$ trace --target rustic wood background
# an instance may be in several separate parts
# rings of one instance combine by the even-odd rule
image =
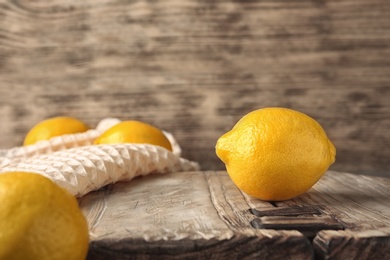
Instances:
[[[184,157],[200,162],[204,169],[223,169],[223,165],[215,155],[214,148],[217,138],[232,127],[239,118],[251,110],[267,106],[284,106],[305,112],[317,119],[324,127],[337,148],[337,160],[331,169],[350,172],[390,176],[390,2],[386,0],[361,0],[223,1],[179,0],[150,1],[134,0],[111,1],[107,0],[0,0],[0,116],[2,123],[0,130],[0,147],[7,148],[20,145],[28,129],[42,119],[57,115],[68,115],[77,117],[93,126],[102,118],[138,119],[154,124],[175,134],[182,147]]]
[[[390,259],[390,188],[390,178],[354,175],[347,173],[328,171],[312,189],[302,195],[290,200],[278,202],[266,202],[255,199],[241,192],[234,184],[226,172],[200,171],[152,175],[134,179],[130,182],[121,182],[90,193],[80,198],[80,206],[89,224],[90,236],[89,259],[211,259],[215,260],[236,259],[311,259],[344,259],[375,260]]]

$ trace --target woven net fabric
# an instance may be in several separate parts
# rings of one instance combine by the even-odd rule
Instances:
[[[107,119],[99,124],[97,128],[84,133],[60,136],[25,147],[17,147],[7,150],[0,150],[0,173],[9,172],[33,172],[47,177],[76,196],[83,196],[91,191],[99,189],[105,185],[121,181],[128,181],[138,176],[150,174],[200,170],[199,164],[188,160],[181,157],[181,149],[172,134],[164,131],[173,148],[172,152],[162,147],[148,144],[127,144],[93,145],[93,142],[102,132],[119,121],[114,119]]]

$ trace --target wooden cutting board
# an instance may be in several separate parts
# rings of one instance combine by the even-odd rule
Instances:
[[[296,199],[280,202],[264,202],[250,197],[240,192],[232,182],[226,172],[205,171],[207,172],[185,172],[141,177],[128,182],[117,183],[91,193],[80,199],[80,205],[89,223],[91,241],[88,259],[240,259],[244,258],[273,259],[390,259],[390,179],[364,176],[330,171],[309,191]]]

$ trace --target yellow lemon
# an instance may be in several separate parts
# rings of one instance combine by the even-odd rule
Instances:
[[[0,259],[15,260],[21,259],[28,260],[72,260],[81,260],[86,258],[89,243],[88,226],[86,221],[78,205],[76,198],[50,180],[40,175],[31,173],[12,172],[0,174]]]
[[[142,143],[151,144],[163,147],[171,151],[172,151],[171,143],[170,142],[161,130],[149,124],[138,121],[124,121],[115,125],[107,130],[100,136],[95,140],[94,144],[104,144],[127,143]]]
[[[233,129],[219,138],[216,145],[216,154],[225,164],[228,173],[234,183],[244,192],[258,199],[270,201],[286,200],[302,194],[312,187],[335,161],[336,149],[319,123],[304,113],[285,108],[270,107],[252,111],[239,120]]]
[[[27,134],[24,141],[23,145],[30,145],[34,144],[39,141],[44,140],[48,140],[53,137],[68,134],[73,134],[77,133],[84,132],[90,129],[86,124],[79,120],[71,117],[59,116],[60,117],[55,117],[44,120],[34,126]]]

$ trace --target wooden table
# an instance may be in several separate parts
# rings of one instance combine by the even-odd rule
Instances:
[[[390,259],[390,179],[357,175],[332,171],[328,171],[314,187],[302,196],[283,202],[265,202],[250,197],[240,192],[232,182],[225,171],[206,171],[202,172],[185,172],[141,177],[128,182],[117,183],[91,193],[80,199],[80,205],[89,222],[91,241],[88,259],[223,259]]]

